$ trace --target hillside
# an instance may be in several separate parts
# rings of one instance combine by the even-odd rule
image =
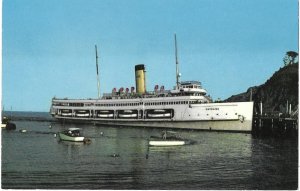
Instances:
[[[255,103],[255,111],[257,112],[259,111],[258,107],[258,103],[262,100],[264,112],[282,112],[282,113],[286,112],[286,108],[287,102],[292,105],[292,111],[298,108],[298,71],[299,67],[298,63],[294,64],[288,65],[282,68],[275,72],[272,77],[263,84],[262,85],[249,88],[246,92],[236,95],[234,95],[224,101],[229,102],[248,101],[250,100],[251,88],[252,90],[252,98]]]

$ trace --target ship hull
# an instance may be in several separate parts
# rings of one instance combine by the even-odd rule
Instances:
[[[82,117],[78,117],[75,115],[68,116],[62,115],[61,111],[68,109],[71,114],[76,112],[79,108],[77,107],[56,105],[52,106],[53,116],[60,120],[76,123],[89,123],[101,125],[126,126],[137,127],[146,127],[184,129],[208,130],[217,131],[227,131],[248,132],[252,132],[253,106],[253,102],[218,103],[194,103],[190,101],[193,97],[185,97],[174,104],[169,104],[171,99],[172,100],[176,99],[173,98],[141,99],[138,106],[132,105],[131,104],[123,105],[116,104],[111,106],[98,106],[98,100],[79,100],[82,102],[95,103],[92,105],[84,106],[79,109],[83,110],[87,110],[90,116]],[[130,115],[123,112],[131,110],[134,117],[125,118],[123,115]],[[71,102],[76,102],[73,100],[54,100],[58,103]],[[102,103],[118,103],[119,100],[106,100]],[[109,115],[109,119],[101,116],[105,110],[105,115]],[[153,103],[160,103],[158,104],[151,104]],[[136,100],[128,100],[132,101]]]
[[[66,120],[66,122],[77,123],[91,123],[97,125],[114,126],[137,127],[146,127],[159,128],[182,129],[204,130],[211,131],[222,131],[243,132],[251,132],[252,130],[252,121],[247,121],[241,122],[237,120],[215,121],[160,121],[121,121],[103,120],[99,121],[93,120],[80,120],[68,119],[70,120]]]

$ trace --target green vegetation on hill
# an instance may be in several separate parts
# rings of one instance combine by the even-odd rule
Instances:
[[[262,85],[249,88],[246,92],[236,95],[234,95],[224,101],[229,102],[250,101],[251,88],[252,90],[252,99],[255,103],[255,111],[258,112],[259,110],[259,104],[262,100],[264,112],[280,112],[285,113],[287,110],[287,100],[289,105],[290,103],[293,111],[298,109],[298,82],[299,78],[298,75],[299,63],[291,64],[285,66],[274,73],[272,77],[263,84]]]

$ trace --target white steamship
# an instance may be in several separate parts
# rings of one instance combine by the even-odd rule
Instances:
[[[104,93],[102,98],[94,99],[61,99],[53,97],[50,111],[52,116],[58,119],[73,122],[87,122],[97,124],[128,126],[151,127],[174,128],[190,129],[209,130],[238,131],[252,131],[253,107],[253,102],[236,102],[214,103],[203,88],[199,81],[180,81],[180,74],[178,69],[177,52],[176,35],[175,38],[176,62],[176,86],[171,90],[165,90],[164,86],[155,86],[154,91],[146,91],[146,75],[145,66],[141,64],[135,66],[136,87],[127,88],[113,89],[111,93]],[[96,48],[96,61],[98,57]]]

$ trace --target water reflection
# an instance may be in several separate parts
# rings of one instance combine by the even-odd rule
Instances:
[[[93,141],[87,145],[82,143],[59,141],[52,134],[34,133],[14,133],[2,131],[2,188],[20,188],[77,189],[292,189],[297,187],[297,158],[297,146],[289,140],[255,139],[249,134],[176,130],[183,137],[197,141],[195,144],[175,147],[148,147],[148,138],[152,135],[160,135],[162,129],[109,127],[78,124],[54,124],[50,130],[48,124],[36,122],[19,121],[17,126],[27,127],[31,132],[42,131],[55,133],[71,127],[81,128],[84,135]]]

